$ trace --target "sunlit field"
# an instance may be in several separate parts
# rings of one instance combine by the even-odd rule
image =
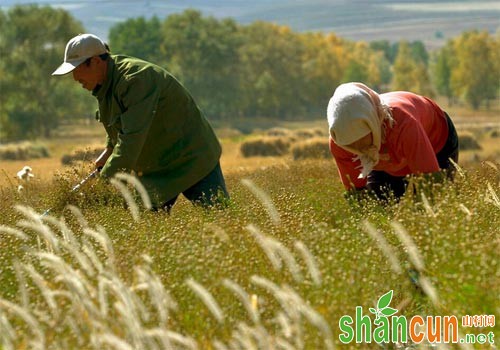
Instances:
[[[239,152],[239,145],[250,135],[222,137],[224,152],[222,163],[232,200],[226,209],[203,210],[181,198],[169,214],[148,211],[148,201],[132,178],[125,176],[108,185],[94,178],[74,193],[70,189],[92,170],[88,164],[46,169],[51,175],[43,175],[32,161],[2,165],[0,236],[0,349],[351,349],[427,349],[431,344],[399,341],[381,345],[367,342],[344,344],[340,341],[339,321],[345,314],[355,318],[357,305],[374,321],[369,308],[381,308],[380,297],[392,290],[393,296],[390,306],[408,319],[414,316],[456,316],[459,321],[458,334],[491,335],[497,342],[500,334],[498,325],[500,286],[500,171],[498,140],[490,136],[478,136],[482,151],[464,151],[454,183],[427,184],[415,179],[414,190],[399,202],[382,205],[370,199],[359,201],[345,199],[333,159],[293,160],[291,156],[243,158]],[[495,326],[463,327],[461,320],[465,315],[496,315]],[[19,191],[15,174],[27,162],[37,176]],[[465,349],[493,349],[490,344],[458,344]],[[440,344],[440,348],[454,348],[454,344]],[[50,215],[40,216],[49,207]]]

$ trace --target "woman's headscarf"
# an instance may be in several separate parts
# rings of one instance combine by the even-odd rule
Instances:
[[[361,83],[347,83],[338,86],[328,104],[327,113],[330,135],[336,144],[350,152],[359,156],[354,159],[356,160],[360,159],[362,164],[362,177],[365,177],[379,161],[379,152],[382,141],[385,136],[385,119],[389,120],[389,126],[392,126],[393,122],[392,116],[388,107],[382,103],[378,94],[367,86]],[[368,153],[364,153],[346,146],[356,141],[369,134],[372,133],[373,139],[373,144]]]

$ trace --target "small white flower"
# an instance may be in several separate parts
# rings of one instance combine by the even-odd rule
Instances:
[[[29,181],[30,179],[30,178],[34,177],[34,174],[32,172],[32,168],[28,166],[24,166],[18,173],[17,171],[17,176],[20,180]]]

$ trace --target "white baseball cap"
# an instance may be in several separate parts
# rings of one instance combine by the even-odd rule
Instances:
[[[92,34],[79,34],[71,39],[66,45],[64,61],[51,75],[64,75],[69,73],[86,60],[91,57],[103,54],[107,52],[106,46],[100,38]]]

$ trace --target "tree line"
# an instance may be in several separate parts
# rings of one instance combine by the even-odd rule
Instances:
[[[244,26],[231,19],[218,19],[203,15],[197,10],[187,10],[161,20],[156,17],[150,19],[134,18],[117,24],[109,30],[109,43],[112,53],[121,53],[145,59],[164,67],[176,76],[191,92],[210,120],[229,120],[237,118],[317,119],[323,115],[326,105],[336,86],[346,81],[361,81],[381,92],[389,90],[407,90],[433,97],[437,94],[448,97],[449,103],[464,103],[476,109],[498,96],[500,69],[500,37],[486,32],[471,31],[449,40],[444,47],[429,53],[421,41],[392,43],[388,41],[364,42],[353,42],[329,33],[310,32],[302,33],[294,32],[288,27],[260,21]],[[66,42],[76,34],[85,32],[83,26],[65,10],[30,5],[14,7],[7,11],[0,11],[0,141],[49,135],[61,121],[93,114],[96,104],[92,97],[70,78],[57,79],[49,75],[61,62]]]

